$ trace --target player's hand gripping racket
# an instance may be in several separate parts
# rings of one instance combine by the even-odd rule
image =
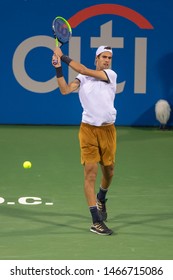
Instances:
[[[57,16],[53,21],[52,25],[52,29],[54,34],[56,46],[58,47],[59,43],[59,41],[62,45],[69,42],[70,39],[72,34],[72,30],[70,25],[67,20],[66,20],[62,17],[61,16]]]

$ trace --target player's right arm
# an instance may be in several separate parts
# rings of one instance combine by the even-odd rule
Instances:
[[[60,73],[57,76],[57,82],[60,90],[63,95],[65,95],[77,90],[78,89],[80,85],[80,81],[77,79],[68,84],[67,83],[62,73],[61,61],[60,57],[54,54],[52,58],[52,64],[55,68],[56,69],[56,73]]]
[[[65,95],[75,91],[79,88],[80,83],[78,79],[76,79],[70,83],[68,85],[66,82],[64,78],[65,77],[59,77],[61,78],[57,78],[58,85],[60,90],[63,95]]]

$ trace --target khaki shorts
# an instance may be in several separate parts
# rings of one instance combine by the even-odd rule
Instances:
[[[107,166],[111,165],[115,162],[116,146],[116,129],[114,125],[114,124],[102,126],[99,127],[90,125],[89,124],[81,123],[79,133],[79,138],[81,153],[81,164],[90,163],[96,163],[98,162],[105,166]]]

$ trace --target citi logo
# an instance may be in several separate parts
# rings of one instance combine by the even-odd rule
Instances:
[[[111,20],[105,23],[99,27],[100,36],[96,37],[92,36],[92,31],[94,27],[87,30],[83,30],[83,34],[79,34],[79,36],[72,36],[72,37],[69,43],[69,56],[80,62],[82,53],[81,41],[83,36],[90,36],[90,45],[85,48],[89,51],[85,55],[89,56],[90,48],[97,48],[101,45],[109,45],[114,49],[122,49],[127,52],[129,50],[124,50],[125,38],[123,37],[114,37],[112,33],[114,18],[119,16],[126,19],[136,25],[140,29],[151,30],[155,29],[150,22],[141,14],[125,6],[114,4],[99,4],[84,9],[78,12],[70,18],[68,20],[72,28],[77,32],[77,27],[85,21],[100,15],[111,15]],[[27,39],[20,44],[15,51],[13,58],[13,72],[16,79],[21,86],[30,91],[37,93],[49,93],[57,88],[56,76],[44,82],[37,81],[30,77],[25,68],[25,60],[29,52],[33,49],[39,47],[45,47],[54,50],[55,46],[54,38],[47,36],[35,36]],[[141,37],[134,37],[134,51],[132,55],[134,56],[134,65],[129,65],[133,72],[133,88],[134,94],[145,94],[147,89],[147,37]],[[126,85],[126,80],[119,82],[117,86],[117,93],[122,93]],[[68,80],[71,81],[76,77],[76,73],[69,68],[68,71]]]

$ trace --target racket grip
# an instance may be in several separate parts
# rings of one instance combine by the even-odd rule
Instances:
[[[55,40],[55,44],[57,48],[59,45],[58,39],[56,37]]]

